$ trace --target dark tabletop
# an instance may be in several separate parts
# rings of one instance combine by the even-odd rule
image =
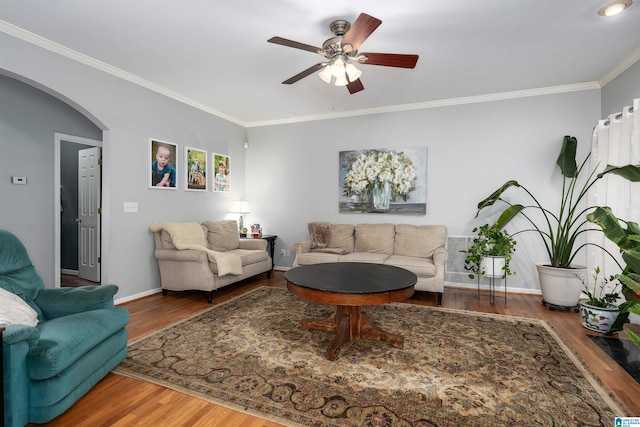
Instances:
[[[417,281],[416,275],[405,269],[393,266],[379,264],[348,262],[326,263],[300,266],[289,270],[284,274],[286,280],[298,286],[310,289],[337,293],[354,294],[363,294],[376,293],[400,290],[413,286]]]

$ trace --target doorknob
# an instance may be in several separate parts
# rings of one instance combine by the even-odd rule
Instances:
[[[75,220],[76,223],[81,223],[82,222],[81,219],[77,218]]]

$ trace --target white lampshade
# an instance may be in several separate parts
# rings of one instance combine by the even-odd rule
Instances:
[[[342,75],[336,77],[335,82],[335,86],[346,86],[348,83],[346,76],[347,75],[343,73]]]
[[[250,211],[249,202],[246,200],[237,200],[232,202],[231,208],[230,212],[234,213],[238,213],[242,214],[251,212]]]
[[[332,65],[331,66],[333,76],[337,78],[344,75],[345,73],[345,66],[344,61],[340,58],[336,58]]]
[[[347,76],[348,75],[349,82],[353,82],[356,80],[362,75],[362,71],[356,68],[352,63],[348,63],[345,68]]]
[[[318,76],[325,82],[330,84],[332,79],[332,73],[331,66],[327,64],[318,74]]]

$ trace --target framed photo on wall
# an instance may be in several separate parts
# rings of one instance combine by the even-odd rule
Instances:
[[[148,184],[149,188],[158,189],[177,189],[178,179],[178,146],[176,144],[151,138],[149,140],[149,149],[148,158],[151,168],[149,172]]]
[[[214,153],[213,152],[212,157],[214,170],[213,187],[213,191],[220,192],[230,192],[230,157],[222,154]]]
[[[207,152],[205,151],[189,147],[185,147],[185,179],[186,185],[185,189],[188,191],[207,191]]]

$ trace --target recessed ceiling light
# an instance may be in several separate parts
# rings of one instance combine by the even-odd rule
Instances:
[[[630,7],[634,0],[617,0],[612,2],[611,2],[604,6],[598,10],[598,15],[607,17],[617,15],[625,10]]]

